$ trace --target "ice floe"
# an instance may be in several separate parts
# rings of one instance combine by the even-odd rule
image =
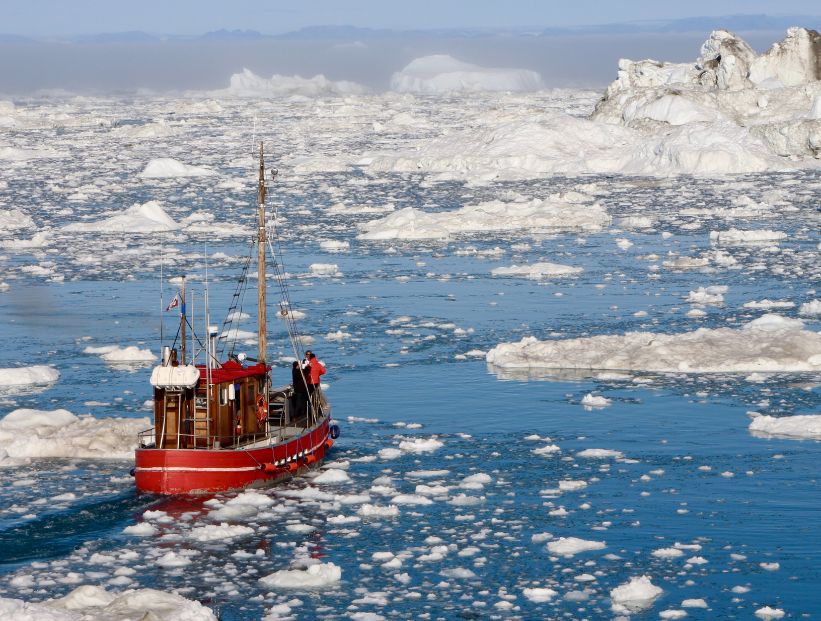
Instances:
[[[85,619],[110,620],[152,619],[158,621],[218,621],[212,610],[196,601],[188,600],[179,595],[152,589],[130,589],[120,593],[110,592],[98,586],[84,585],[77,588],[66,596],[41,602],[27,602],[18,599],[0,598],[0,618],[18,621],[81,621]]]
[[[754,417],[749,426],[749,431],[754,435],[764,437],[800,438],[821,440],[821,415],[797,415],[777,417],[763,415]]]
[[[586,540],[575,537],[561,537],[553,541],[548,542],[547,547],[548,551],[556,555],[570,557],[583,552],[601,550],[606,547],[606,542]]]
[[[266,586],[273,588],[312,589],[326,587],[339,582],[342,574],[341,568],[332,562],[311,565],[306,569],[280,570],[258,580]]]
[[[629,582],[623,584],[611,590],[610,595],[615,612],[639,612],[648,608],[653,604],[654,600],[660,596],[663,592],[661,588],[652,584],[650,576],[632,577]]]
[[[48,411],[22,408],[13,411],[0,420],[0,465],[14,465],[35,458],[128,459],[132,459],[138,433],[150,427],[150,421],[146,418],[133,419],[115,418],[97,419],[90,416],[77,416],[64,409]]]
[[[738,373],[752,371],[778,371],[787,372],[816,371],[821,369],[821,334],[804,328],[803,322],[773,314],[767,314],[738,328],[702,328],[692,332],[673,334],[634,332],[618,335],[540,341],[529,336],[516,343],[503,343],[488,351],[487,360],[493,366],[505,369],[528,368],[604,370],[624,370],[697,373]]]
[[[454,211],[426,212],[409,206],[383,218],[360,225],[360,240],[374,240],[406,239],[411,240],[434,239],[448,239],[453,236],[480,233],[488,231],[523,231],[531,233],[546,232],[599,231],[609,223],[610,219],[605,208],[587,196],[573,192],[563,195],[555,195],[543,200],[535,200],[525,203],[508,203],[497,201],[465,206]]]
[[[181,226],[171,218],[157,201],[149,201],[142,204],[135,204],[118,214],[113,215],[102,220],[77,222],[64,226],[63,230],[67,232],[98,233],[119,235],[123,233],[153,233],[178,230]]]
[[[139,176],[144,179],[187,177],[200,177],[214,175],[214,171],[204,167],[195,166],[187,164],[173,158],[156,158],[149,161]]]
[[[60,374],[58,370],[52,367],[43,365],[32,365],[34,366],[10,368],[0,368],[0,390],[10,387],[17,387],[43,385],[54,383],[59,379]]]
[[[571,276],[582,272],[584,268],[546,262],[540,262],[529,265],[514,265],[507,267],[499,267],[491,270],[491,274],[495,276],[516,276],[536,280],[546,278]]]

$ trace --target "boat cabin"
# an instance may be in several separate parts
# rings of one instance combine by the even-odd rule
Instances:
[[[154,439],[156,448],[222,448],[247,443],[266,433],[269,410],[265,396],[267,366],[260,364],[245,367],[233,359],[216,368],[207,369],[205,365],[174,365],[172,361],[157,367],[152,371],[151,382],[154,388]]]

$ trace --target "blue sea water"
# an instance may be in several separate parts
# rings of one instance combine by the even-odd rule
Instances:
[[[654,619],[688,599],[704,599],[707,607],[685,609],[692,619],[749,619],[763,605],[784,610],[787,618],[821,617],[821,548],[818,491],[818,441],[754,437],[748,430],[749,410],[772,415],[819,413],[818,374],[767,374],[763,381],[730,374],[664,374],[504,373],[469,352],[526,336],[566,338],[631,331],[682,333],[702,327],[738,326],[765,312],[742,307],[747,300],[789,299],[796,307],[775,311],[792,318],[818,285],[818,199],[821,187],[816,173],[771,174],[728,180],[588,178],[468,185],[393,174],[369,182],[357,171],[321,174],[291,182],[283,169],[281,192],[271,189],[286,221],[281,233],[294,307],[307,313],[300,325],[317,340],[311,347],[328,366],[328,394],[343,433],[327,464],[344,467],[351,481],[321,486],[304,476],[265,493],[276,501],[270,509],[226,521],[253,532],[206,542],[192,538],[192,529],[212,523],[208,514],[234,497],[167,499],[135,494],[127,460],[59,458],[4,467],[0,489],[0,596],[39,601],[64,595],[80,584],[100,584],[112,590],[147,587],[173,591],[207,604],[224,620],[259,619],[278,604],[284,618],[366,619],[369,612],[391,619],[613,619],[609,591],[633,577],[648,576],[664,593],[634,618]],[[72,213],[58,213],[64,199],[23,176],[1,192],[5,203],[27,204],[39,227],[51,230],[55,244],[32,253],[5,250],[1,259],[10,290],[0,294],[0,367],[49,363],[62,374],[52,387],[1,395],[0,416],[19,408],[90,413],[99,419],[146,417],[149,366],[109,366],[85,347],[118,344],[159,349],[159,277],[187,273],[200,300],[207,252],[212,306],[227,305],[249,245],[243,237],[177,233],[148,236],[61,233],[59,226],[134,202],[159,199],[178,220],[194,209],[208,209],[222,222],[241,217],[253,226],[253,184],[241,191],[213,192],[213,181],[197,179],[151,184],[124,179],[123,195],[77,202]],[[339,199],[351,204],[388,202],[440,211],[514,192],[533,197],[588,184],[614,219],[604,231],[576,231],[552,235],[488,232],[444,242],[368,243],[356,239],[356,224],[382,215],[332,215],[324,209]],[[672,269],[663,262],[710,251],[710,229],[772,228],[788,234],[778,245],[730,247],[738,266],[698,271]],[[259,582],[262,576],[318,560],[341,567],[341,581],[315,589],[274,589]],[[577,277],[541,281],[490,276],[493,267],[541,260],[584,267]],[[687,210],[728,208],[740,194],[758,199],[776,188],[793,209],[731,219]],[[368,503],[388,507],[400,493],[420,503],[417,485],[440,486],[426,504],[398,504],[398,515],[335,524],[329,516],[357,516],[362,502],[349,496],[369,494]],[[705,317],[688,317],[687,292],[707,285],[728,285],[723,304],[705,307]],[[600,542],[606,547],[568,557],[552,554],[545,545],[562,536]],[[288,350],[281,327],[272,325],[271,346],[284,383],[288,378]],[[429,451],[379,451],[413,438],[437,439],[442,445]],[[33,262],[50,265],[63,279],[38,278],[20,268]],[[341,276],[308,277],[312,263],[337,263]],[[125,528],[146,521],[156,524],[157,533],[143,538],[122,532]],[[351,249],[335,254],[319,249],[317,239],[348,241]],[[524,593],[535,586],[556,590],[549,602],[533,602]],[[603,409],[586,409],[580,402],[590,392],[613,401]],[[156,562],[170,551],[185,557],[189,565],[165,568]],[[596,459],[576,455],[589,447],[620,452],[621,456]],[[638,215],[652,218],[650,227],[619,227],[620,219]],[[673,559],[652,554],[677,544],[688,545]],[[209,124],[198,137],[201,145],[220,132]],[[73,158],[71,172],[85,176],[89,164]],[[402,562],[386,568],[379,552],[390,552]],[[577,490],[558,491],[560,481],[584,482]],[[533,451],[549,443],[560,449],[546,456]],[[152,522],[145,511],[164,511],[167,519]],[[339,342],[323,336],[338,330],[350,335]],[[614,239],[628,238],[634,246],[620,251]],[[807,328],[819,330],[819,322],[807,317]],[[163,330],[174,332],[170,312]],[[166,281],[164,300],[174,293]]]

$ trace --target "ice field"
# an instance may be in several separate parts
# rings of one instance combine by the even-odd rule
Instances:
[[[772,55],[756,55],[722,33],[712,35],[693,66],[624,64],[609,92],[543,90],[533,72],[488,70],[447,58],[420,59],[394,75],[392,92],[374,93],[350,83],[238,73],[221,92],[109,97],[62,94],[0,102],[0,616],[17,619],[180,619],[682,619],[817,618],[821,615],[818,462],[821,434],[821,183],[816,156],[821,145],[821,84],[807,63],[807,31],[794,31]],[[328,393],[343,433],[322,469],[276,488],[190,499],[137,496],[130,475],[137,432],[151,426],[150,370],[160,352],[160,269],[167,304],[182,273],[195,293],[193,319],[201,332],[203,280],[207,266],[213,322],[221,324],[254,228],[254,143],[260,139],[280,175],[269,190],[299,323],[328,370]],[[249,293],[235,338],[253,356],[256,299]],[[286,383],[292,355],[270,312],[272,358]],[[168,312],[164,332],[173,334],[174,314]]]

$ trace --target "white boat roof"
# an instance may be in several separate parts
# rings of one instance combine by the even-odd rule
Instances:
[[[192,365],[176,366],[161,366],[154,367],[151,375],[150,382],[155,388],[191,388],[195,387],[200,377],[200,371],[197,367]]]

